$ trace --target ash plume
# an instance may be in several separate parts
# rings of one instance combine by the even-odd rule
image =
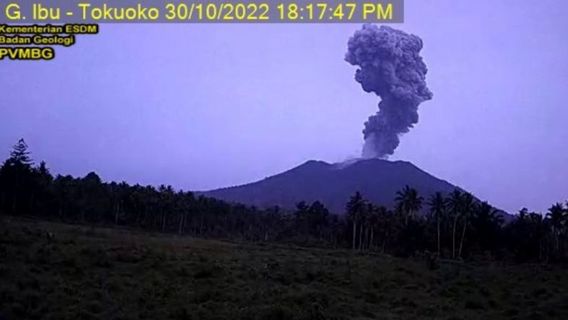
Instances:
[[[427,68],[419,53],[423,46],[422,40],[418,37],[386,26],[379,27],[367,24],[362,29],[355,32],[348,42],[348,51],[344,59],[350,64],[358,67],[355,74],[355,80],[360,83],[364,91],[373,92],[380,97],[379,110],[375,115],[370,116],[363,131],[365,143],[363,149],[363,158],[384,158],[392,154],[399,144],[399,136],[409,131],[418,121],[418,108],[419,104],[432,98],[432,94],[427,87],[425,80]]]

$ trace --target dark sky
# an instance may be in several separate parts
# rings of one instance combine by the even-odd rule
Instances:
[[[361,25],[103,25],[99,36],[80,36],[75,47],[58,49],[55,61],[26,63],[3,61],[0,82],[0,156],[7,157],[10,147],[21,137],[26,138],[36,160],[46,160],[53,172],[82,176],[94,170],[104,179],[146,184],[171,184],[178,188],[200,190],[250,182],[285,170],[312,158],[336,163],[361,154],[363,121],[377,109],[378,97],[363,92],[353,78],[354,68],[343,60],[348,38]],[[406,1],[406,23],[394,26],[420,36],[424,42],[423,56],[429,68],[427,82],[435,97],[420,106],[420,124],[403,138],[393,158],[407,160],[435,175],[460,186],[499,207],[515,213],[520,207],[544,211],[554,202],[568,199],[568,109],[565,102],[568,89],[568,2],[560,0],[536,1],[473,1],[435,0],[427,1]]]

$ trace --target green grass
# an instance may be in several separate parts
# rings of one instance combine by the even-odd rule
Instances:
[[[103,229],[3,218],[0,227],[0,314],[7,319],[298,319],[568,319],[568,270],[560,266],[525,265],[505,266],[496,264],[474,265],[442,265],[439,269],[429,270],[424,261],[417,259],[399,259],[388,256],[354,254],[348,250],[327,250],[272,244],[238,243],[149,234],[123,230]]]

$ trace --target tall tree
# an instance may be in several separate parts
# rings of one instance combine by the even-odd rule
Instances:
[[[437,246],[438,256],[441,256],[441,221],[446,212],[446,200],[441,192],[435,192],[430,198],[428,204],[430,208],[430,213],[434,218],[436,222]]]
[[[375,231],[377,228],[378,223],[379,219],[378,211],[378,207],[371,203],[367,203],[367,220],[369,232],[367,247],[368,249],[372,250],[374,249],[374,245]]]
[[[461,259],[462,255],[463,246],[465,239],[466,232],[469,222],[469,220],[474,208],[475,202],[473,195],[467,192],[463,194],[462,201],[461,211],[463,220],[463,225],[461,238],[459,248],[458,255]]]
[[[327,223],[329,212],[327,208],[319,201],[314,201],[310,206],[308,210],[308,223],[309,233],[313,236],[321,240],[324,227],[327,227]]]
[[[474,213],[472,217],[472,226],[475,232],[475,233],[479,247],[483,250],[489,250],[496,249],[498,239],[499,241],[498,235],[501,230],[501,227],[503,223],[503,218],[496,209],[486,202],[482,202],[474,206]]]
[[[414,214],[418,212],[422,208],[423,198],[419,195],[417,190],[407,185],[404,188],[396,193],[395,201],[396,201],[399,207],[405,215],[405,224],[408,224],[409,217],[414,217]]]
[[[173,211],[175,191],[171,185],[165,186],[166,185],[161,185],[158,190],[160,199],[160,205],[159,203],[160,209],[161,223],[161,231],[164,232],[166,231],[168,220],[168,215]]]
[[[28,147],[24,139],[20,139],[17,144],[13,146],[10,156],[4,163],[0,170],[0,177],[2,181],[0,188],[0,197],[4,210],[12,214],[20,214],[31,213],[34,203],[34,198],[33,193],[35,188],[35,184],[33,164]]]
[[[308,216],[310,207],[305,201],[301,201],[296,204],[296,209],[294,213],[296,229],[295,232],[298,236],[305,236],[308,232],[309,228],[308,223]]]
[[[567,217],[562,203],[557,203],[548,209],[546,216],[549,222],[551,227],[551,231],[554,241],[554,250],[557,255],[560,247],[560,234]]]
[[[28,149],[28,146],[23,138],[18,141],[16,145],[13,146],[13,149],[10,154],[9,162],[13,163],[17,163],[25,166],[30,169],[33,164],[33,161],[30,156],[30,153]]]
[[[462,208],[463,196],[462,192],[456,188],[450,195],[448,199],[448,208],[450,213],[453,218],[452,231],[452,258],[456,258],[456,233],[458,220],[460,216]]]
[[[352,223],[352,249],[355,250],[356,248],[357,230],[357,226],[361,216],[364,209],[365,202],[360,192],[358,190],[350,199],[346,206],[347,214]]]

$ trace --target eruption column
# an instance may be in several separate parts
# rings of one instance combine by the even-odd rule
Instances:
[[[348,42],[348,50],[345,60],[351,64],[358,67],[355,74],[355,80],[360,83],[364,91],[373,92],[380,97],[379,110],[375,115],[370,116],[363,131],[365,142],[363,150],[363,157],[370,158],[384,158],[392,154],[399,144],[399,135],[406,133],[418,122],[418,108],[419,104],[432,98],[432,94],[426,85],[425,78],[428,69],[419,54],[423,46],[422,40],[418,37],[386,26],[378,26],[366,24],[351,37]]]

